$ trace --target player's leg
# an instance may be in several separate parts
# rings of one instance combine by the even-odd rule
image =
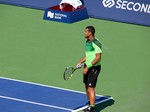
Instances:
[[[89,95],[87,83],[88,73],[87,75],[83,75],[83,82],[85,85],[86,94],[88,101],[91,101],[89,99]],[[88,102],[89,103],[90,105],[90,102]]]
[[[88,108],[85,109],[84,112],[95,112],[95,99],[96,101],[95,89],[92,87],[85,86],[86,90],[87,100],[88,98],[88,104],[89,104]]]
[[[85,84],[86,94],[88,101],[88,105],[89,105],[85,110],[84,108],[83,112],[89,112],[90,110],[90,99],[89,95],[90,97],[88,90],[88,88],[85,82],[84,82]],[[84,81],[85,81],[85,75],[84,77]]]
[[[101,68],[100,66],[98,66],[90,68],[87,74],[87,81],[86,86],[87,90],[86,88],[87,92],[87,95],[90,102],[90,112],[94,112],[95,110],[95,103],[96,97],[95,88],[97,83],[97,79]]]
[[[95,89],[92,87],[88,87],[87,90],[88,96],[90,103],[90,105],[94,105],[95,103]]]
[[[84,108],[83,112],[88,112],[90,109],[90,99],[89,95],[90,97],[87,84],[88,74],[88,73],[85,75],[83,75],[83,82],[85,85],[86,94],[88,101],[88,105],[89,105],[85,110]]]

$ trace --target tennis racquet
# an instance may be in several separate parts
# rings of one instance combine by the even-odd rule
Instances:
[[[68,66],[65,70],[63,76],[64,80],[70,80],[73,76],[75,71],[78,69],[83,68],[81,67],[85,64],[81,64],[81,65],[76,67]]]

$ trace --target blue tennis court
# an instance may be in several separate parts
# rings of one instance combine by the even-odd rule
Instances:
[[[85,109],[88,105],[87,106],[87,101],[85,93],[61,88],[54,87],[38,84],[28,82],[17,80],[1,77],[0,78],[0,110],[3,112],[76,112]],[[97,104],[110,100],[113,97],[107,97],[99,95],[97,95],[96,105]]]

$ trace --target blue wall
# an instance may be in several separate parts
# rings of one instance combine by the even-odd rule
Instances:
[[[91,17],[105,19],[110,20],[123,22],[137,24],[143,25],[150,26],[150,0],[84,0],[85,5],[88,11],[89,16]],[[39,9],[43,9],[43,10],[51,6],[57,5],[62,0],[0,0],[0,3],[4,3],[8,4],[19,5],[27,7],[30,7]]]
[[[86,2],[85,3],[88,8],[88,12],[91,17],[93,17],[105,19],[111,20],[124,22],[138,24],[150,26],[150,0],[93,0],[95,2],[90,2],[92,0],[88,0],[89,2]],[[144,12],[142,9],[140,13],[141,6],[146,6],[147,8],[148,9]]]

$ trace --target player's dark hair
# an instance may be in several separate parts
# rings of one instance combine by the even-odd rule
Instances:
[[[95,32],[95,28],[92,26],[87,26],[86,29],[88,29],[89,33],[90,31],[94,36]]]

